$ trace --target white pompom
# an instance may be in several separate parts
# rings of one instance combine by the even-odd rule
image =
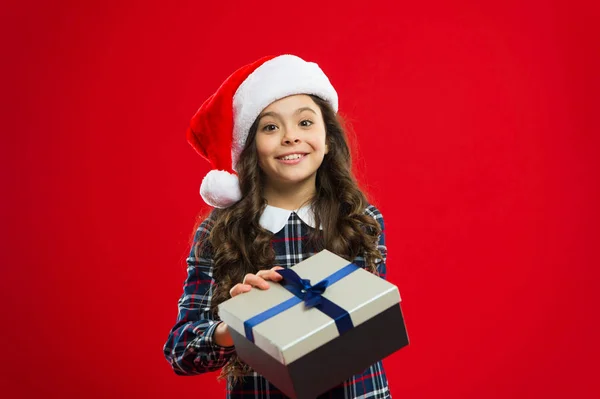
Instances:
[[[221,170],[211,170],[204,178],[201,184],[200,191],[200,195],[207,204],[216,208],[226,208],[241,200],[241,192],[237,175]]]

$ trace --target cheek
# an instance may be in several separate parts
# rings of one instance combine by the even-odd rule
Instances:
[[[272,152],[272,147],[268,140],[264,138],[257,138],[256,141],[256,148],[259,165],[263,165],[270,157],[270,155]]]
[[[324,153],[328,152],[327,151],[327,144],[326,135],[324,131],[320,133],[318,138],[315,138],[314,144],[316,148]]]

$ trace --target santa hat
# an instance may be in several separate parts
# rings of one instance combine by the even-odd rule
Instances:
[[[187,139],[194,149],[211,163],[212,169],[204,178],[201,185],[200,193],[205,202],[213,207],[224,208],[232,205],[241,199],[239,183],[235,170],[240,155],[245,145],[250,128],[263,109],[275,101],[294,94],[312,94],[328,102],[336,113],[338,108],[338,96],[328,78],[316,63],[307,62],[294,55],[281,55],[264,57],[239,69],[226,79],[219,89],[204,102],[193,117],[187,132]]]

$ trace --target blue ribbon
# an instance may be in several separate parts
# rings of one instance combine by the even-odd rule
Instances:
[[[244,326],[246,338],[254,343],[254,338],[252,328],[259,324],[296,305],[304,301],[306,308],[310,308],[314,307],[324,313],[335,321],[339,333],[342,334],[354,327],[348,312],[328,299],[322,296],[328,286],[330,286],[360,268],[353,264],[349,264],[316,284],[311,285],[309,279],[303,279],[294,271],[290,269],[277,270],[277,272],[284,277],[280,284],[295,296],[251,318],[244,322]]]

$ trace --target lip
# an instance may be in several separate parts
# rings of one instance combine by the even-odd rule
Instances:
[[[290,153],[283,154],[275,158],[278,162],[288,165],[294,165],[299,163],[304,159],[305,159],[308,154],[309,153],[299,152],[288,152]],[[283,157],[290,155],[296,155],[294,154],[301,155],[302,155],[302,157],[297,159],[286,160],[280,159]]]

